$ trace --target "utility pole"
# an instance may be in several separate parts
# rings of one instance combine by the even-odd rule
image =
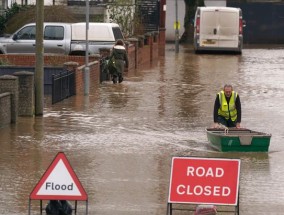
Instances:
[[[44,93],[44,74],[43,76],[44,70],[44,61],[43,54],[44,50],[43,43],[43,31],[44,11],[44,1],[42,0],[36,0],[36,48],[36,52],[35,79],[35,114],[36,116],[41,115],[43,115]]]
[[[89,0],[86,0],[86,45],[85,58],[85,62],[84,79],[84,95],[89,95],[89,84],[90,80],[89,57],[89,43],[88,39],[89,25]]]

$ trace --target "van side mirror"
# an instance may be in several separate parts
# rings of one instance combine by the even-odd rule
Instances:
[[[243,22],[243,27],[246,27],[246,21],[245,20],[241,21]]]
[[[18,39],[18,35],[16,34],[14,34],[12,38],[13,40],[17,40]]]

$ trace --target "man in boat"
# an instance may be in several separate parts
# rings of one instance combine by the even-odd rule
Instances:
[[[214,109],[214,128],[216,128],[220,127],[219,124],[221,124],[227,127],[233,127],[240,128],[241,120],[241,104],[239,96],[237,92],[233,91],[233,89],[232,85],[226,84],[223,89],[223,90],[218,93],[215,100]]]

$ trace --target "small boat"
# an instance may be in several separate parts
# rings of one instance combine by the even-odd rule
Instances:
[[[253,131],[249,129],[243,128],[206,128],[207,136],[211,146],[219,151],[226,152],[232,151],[239,152],[268,152],[269,146],[270,144],[271,134],[267,134],[262,132]]]

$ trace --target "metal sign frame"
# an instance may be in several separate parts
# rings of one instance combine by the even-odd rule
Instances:
[[[42,200],[40,200],[40,215],[44,214],[41,212],[45,210],[45,208],[43,206],[42,202],[44,201]],[[72,206],[72,211],[76,212],[75,213],[75,215],[77,214],[77,204],[78,200],[75,200],[75,205],[74,209]],[[31,200],[33,199],[29,198],[29,213],[27,214],[31,215]],[[88,200],[84,201],[86,202],[86,208],[85,215],[88,215]],[[62,200],[64,200],[63,198]]]
[[[174,209],[173,204],[181,204],[185,205],[185,204],[190,206],[197,205],[201,205],[199,204],[194,204],[178,203],[169,203],[168,201],[167,206],[167,210],[166,215],[173,215],[173,211],[176,210],[181,210],[192,211],[196,211],[192,209],[179,208],[175,208]],[[235,214],[233,215],[239,215],[239,198],[238,196],[238,201],[236,206],[234,206],[234,210],[219,210],[216,212],[231,212]],[[221,206],[226,206],[224,205],[218,205]]]

